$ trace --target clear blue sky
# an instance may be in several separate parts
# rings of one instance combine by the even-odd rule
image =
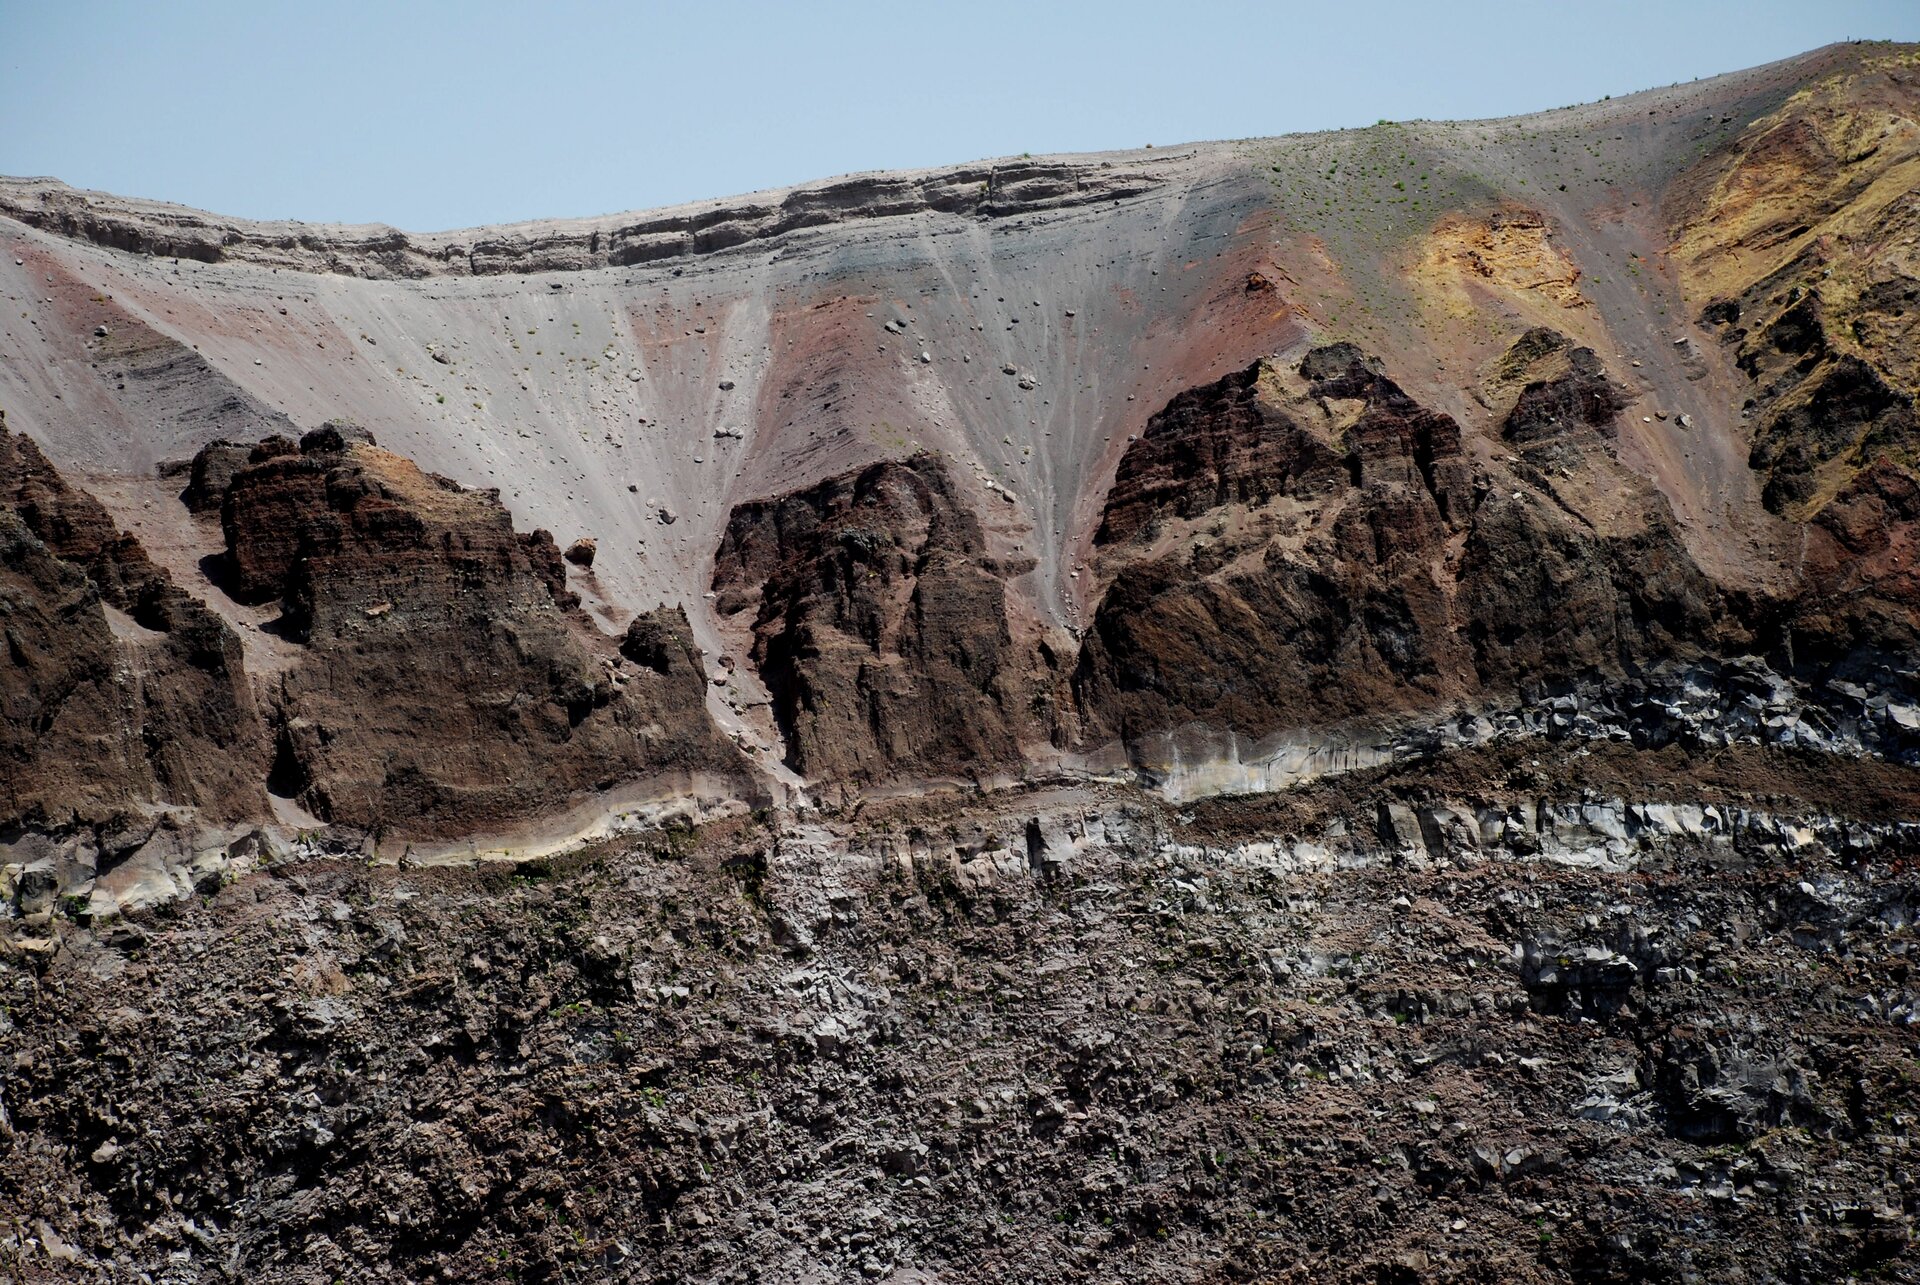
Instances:
[[[1015,153],[1089,150],[1270,134],[1404,118],[1464,118],[1520,113],[1748,67],[1844,38],[1920,39],[1920,4],[1912,0],[1699,0],[1310,3],[941,0],[652,3],[347,2],[0,0],[0,174],[50,174],[71,183],[257,217],[386,222],[423,231],[540,216],[596,214],[724,195],[858,170],[934,165]]]

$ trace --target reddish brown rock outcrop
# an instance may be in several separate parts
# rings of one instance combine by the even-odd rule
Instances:
[[[0,824],[58,825],[101,821],[117,811],[162,803],[197,809],[213,820],[228,821],[264,813],[265,743],[237,638],[219,617],[175,583],[91,496],[68,485],[30,440],[7,431],[0,415],[0,701]]]
[[[1180,393],[1149,422],[1139,441],[1122,456],[1095,540],[1103,545],[1129,539],[1163,514],[1187,518],[1234,501],[1257,505],[1283,490],[1312,490],[1342,486],[1346,477],[1341,457],[1328,440],[1297,425],[1272,396],[1262,396],[1261,377],[1269,368],[1262,363],[1228,375],[1210,385]]]
[[[1629,402],[1625,394],[1607,377],[1595,352],[1582,346],[1566,353],[1566,370],[1551,377],[1527,382],[1501,427],[1506,440],[1523,446],[1586,429],[1610,439],[1617,435],[1616,419]]]
[[[473,492],[361,440],[321,430],[292,451],[284,441],[263,443],[230,482],[221,511],[235,593],[282,603],[282,632],[305,648],[274,691],[276,746],[272,785],[325,819],[396,837],[432,838],[523,823],[592,791],[644,778],[688,780],[705,774],[730,779],[743,797],[755,794],[740,758],[709,720],[697,663],[629,667],[589,628],[564,613],[573,604],[550,537],[517,535],[495,492]]]
[[[1213,486],[1173,510],[1187,520],[1208,519],[1205,529],[1184,529],[1163,553],[1144,543],[1114,548],[1105,563],[1110,578],[1079,658],[1074,689],[1092,733],[1129,739],[1193,722],[1245,732],[1437,700],[1456,691],[1461,647],[1451,630],[1447,597],[1430,564],[1447,534],[1446,510],[1464,504],[1456,473],[1460,437],[1451,420],[1418,407],[1356,349],[1343,345],[1314,351],[1294,371],[1268,361],[1235,378],[1265,392],[1257,418],[1217,398],[1214,414],[1158,415],[1128,455],[1176,454],[1182,437],[1252,436],[1235,455],[1247,463],[1261,459],[1260,437],[1285,443],[1284,453],[1310,466],[1259,474],[1287,480],[1283,486]],[[1139,507],[1133,494],[1116,497],[1123,514]],[[1137,471],[1123,459],[1121,476]]]
[[[754,611],[752,659],[770,691],[793,768],[810,776],[868,783],[896,776],[966,775],[1016,761],[1022,740],[1036,734],[1022,656],[1015,652],[1007,615],[1006,580],[1026,568],[1003,566],[988,557],[980,526],[939,457],[921,454],[830,479],[799,493],[735,508],[718,554],[713,581],[723,615]]]
[[[1793,622],[1792,642],[1797,658],[1804,663],[1910,665],[1920,649],[1920,489],[1913,473],[1884,455],[1859,473],[1808,527],[1806,587]]]
[[[1686,555],[1656,496],[1644,498],[1637,520],[1605,534],[1567,513],[1540,479],[1507,496],[1471,474],[1454,420],[1419,405],[1356,348],[1339,345],[1310,352],[1294,372],[1269,361],[1169,406],[1123,460],[1103,533],[1137,532],[1130,543],[1112,539],[1102,567],[1108,579],[1079,659],[1074,689],[1090,732],[1129,740],[1195,723],[1244,735],[1441,706],[1553,677],[1612,671],[1640,656],[1676,653],[1712,633],[1717,596]],[[1616,409],[1604,372],[1587,352],[1563,378],[1529,385],[1511,422],[1527,425],[1565,416],[1600,428]],[[1193,475],[1196,485],[1178,488],[1179,471],[1157,463],[1197,454],[1239,467]],[[1155,539],[1140,515],[1151,507],[1190,524]],[[1274,464],[1279,459],[1314,459],[1312,469]],[[1157,495],[1139,479],[1165,477]]]

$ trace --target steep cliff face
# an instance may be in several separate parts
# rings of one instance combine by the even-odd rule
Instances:
[[[1898,1276],[1916,1241],[1911,1133],[1920,839],[1920,49],[1861,46],[1518,121],[1394,123],[1306,136],[855,178],[649,214],[430,235],[253,222],[0,179],[0,393],[23,436],[0,431],[0,992],[0,1263],[26,1278],[789,1279],[1776,1281]]]
[[[1748,380],[1743,413],[1752,425],[1751,465],[1765,477],[1764,501],[1774,510],[1800,517],[1813,515],[1884,455],[1910,460],[1920,438],[1913,398],[1920,381],[1920,215],[1911,199],[1920,178],[1920,99],[1910,55],[1890,54],[1814,82],[1778,111],[1753,123],[1724,155],[1712,158],[1678,188],[1672,204],[1675,255],[1692,290],[1706,297],[1700,320],[1726,343]]]
[[[1050,645],[1016,637],[1008,624],[1007,573],[984,557],[978,515],[933,456],[874,467],[789,496],[737,508],[716,563],[717,609],[727,617],[754,611],[752,660],[767,683],[795,770],[815,779],[870,784],[903,774],[1002,767],[1042,740],[1087,753],[1116,738],[1138,757],[1145,742],[1187,730],[1246,738],[1358,718],[1383,719],[1511,698],[1525,685],[1619,675],[1631,667],[1701,654],[1724,641],[1718,593],[1689,558],[1657,493],[1618,467],[1608,443],[1624,400],[1594,353],[1548,331],[1518,341],[1500,368],[1520,389],[1500,433],[1528,455],[1503,482],[1468,461],[1456,421],[1417,403],[1356,345],[1328,345],[1291,360],[1269,359],[1172,399],[1123,455],[1094,539],[1094,609],[1076,661],[1063,665]]]
[[[1255,735],[1283,726],[1433,703],[1458,693],[1467,662],[1450,617],[1449,592],[1441,577],[1444,546],[1469,504],[1455,422],[1418,406],[1351,344],[1315,350],[1298,363],[1265,362],[1176,403],[1154,420],[1124,458],[1101,530],[1104,588],[1081,653],[1073,685],[1092,734],[1131,739],[1193,723]],[[1158,461],[1199,450],[1221,461],[1218,470],[1171,469],[1172,485],[1148,490],[1143,480],[1170,474]]]
[[[93,824],[120,812],[173,804],[224,822],[263,814],[264,741],[239,643],[232,630],[201,601],[179,587],[91,496],[68,485],[30,440],[8,431],[0,414],[0,580],[4,587],[4,657],[0,657],[0,697],[6,708],[0,751],[6,769],[0,791],[0,826]]]
[[[1912,470],[1883,454],[1858,474],[1808,525],[1806,587],[1799,610],[1793,615],[1791,640],[1797,656],[1807,662],[1833,666],[1845,676],[1897,674],[1909,691],[1920,689],[1915,663],[1920,654],[1920,543],[1920,484]]]
[[[221,553],[206,561],[210,523],[162,523],[153,556],[237,619],[281,603],[272,631],[240,630],[269,686],[320,710],[322,682],[356,683],[378,631],[408,620],[400,649],[469,646],[488,679],[417,770],[446,787],[387,787],[382,748],[428,717],[426,701],[358,748],[339,741],[350,707],[275,720],[275,780],[333,818],[385,825],[418,806],[438,834],[639,770],[659,755],[597,739],[620,716],[595,675],[635,612],[681,603],[695,654],[731,659],[672,698],[713,716],[779,777],[883,790],[928,777],[997,777],[1029,764],[1110,767],[1112,751],[1194,734],[1197,747],[1329,726],[1483,713],[1538,688],[1624,682],[1651,668],[1758,656],[1794,682],[1872,670],[1878,687],[1904,687],[1913,608],[1908,492],[1915,449],[1916,51],[1853,45],[1722,78],[1503,123],[1385,122],[1368,130],[852,178],[647,214],[428,235],[248,222],[26,181],[0,183],[0,281],[26,310],[0,389],[40,442],[132,526],[159,496],[223,518]],[[453,742],[481,744],[479,707],[504,741],[567,761],[544,777],[481,754],[455,772]],[[340,422],[341,414],[379,425],[381,444],[420,465],[410,481]],[[500,619],[529,634],[536,665],[495,634]],[[60,431],[80,403],[100,410],[87,432]]]
[[[1753,123],[1726,152],[1703,163],[1670,203],[1675,255],[1692,294],[1706,299],[1699,321],[1731,354],[1744,380],[1737,388],[1766,507],[1793,520],[1801,540],[1798,588],[1780,629],[1796,662],[1912,687],[1920,600],[1913,575],[1915,465],[1920,456],[1920,219],[1911,196],[1920,182],[1920,93],[1911,52],[1890,52],[1815,81],[1781,108]]]
[[[470,492],[374,445],[370,435],[333,424],[308,434],[297,447],[283,438],[263,441],[230,480],[220,508],[231,588],[242,600],[276,600],[283,610],[276,629],[300,647],[270,696],[276,743],[271,785],[325,820],[396,838],[442,838],[515,825],[598,791],[646,778],[684,783],[708,774],[748,797],[754,792],[738,754],[711,723],[704,705],[705,678],[684,645],[675,664],[632,664],[565,612],[576,600],[547,566],[552,537],[517,535],[493,492]]]
[[[1349,344],[1309,351],[1295,366],[1266,362],[1209,390],[1211,411],[1196,414],[1185,399],[1157,418],[1124,460],[1101,532],[1136,530],[1132,541],[1112,543],[1102,562],[1110,579],[1082,653],[1075,686],[1093,728],[1130,739],[1192,723],[1255,738],[1282,728],[1506,698],[1526,683],[1600,673],[1701,644],[1713,626],[1714,591],[1691,563],[1656,494],[1622,476],[1603,443],[1621,404],[1593,352],[1535,334],[1502,361],[1510,371],[1533,349],[1565,356],[1557,376],[1526,380],[1501,428],[1504,438],[1529,450],[1503,481],[1465,458],[1458,423],[1415,402],[1371,359]],[[1178,523],[1149,534],[1134,517],[1144,502],[1131,480],[1153,472],[1152,460],[1237,434],[1246,474],[1183,471],[1196,485],[1162,498],[1160,512]],[[1641,512],[1606,517],[1578,512],[1573,478],[1629,489]],[[1221,391],[1252,387],[1257,415]],[[1283,456],[1311,464],[1275,470],[1268,457],[1278,442]]]
[[[1014,764],[1024,742],[1040,730],[1030,703],[1029,658],[1015,648],[1008,617],[1007,579],[1027,569],[989,558],[979,522],[944,461],[930,454],[846,474],[776,500],[736,508],[716,559],[713,584],[724,616],[752,612],[752,660],[767,685],[793,768],[810,776],[867,784],[897,776],[966,775]]]

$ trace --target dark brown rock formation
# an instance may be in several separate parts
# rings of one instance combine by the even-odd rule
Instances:
[[[1505,496],[1472,478],[1453,419],[1419,406],[1357,349],[1339,344],[1307,354],[1290,385],[1289,373],[1271,361],[1175,401],[1123,459],[1103,533],[1141,531],[1145,508],[1208,522],[1205,529],[1186,529],[1166,550],[1139,540],[1110,549],[1105,564],[1110,579],[1082,651],[1074,687],[1090,731],[1131,739],[1193,723],[1257,736],[1276,729],[1439,706],[1554,677],[1617,669],[1637,656],[1678,654],[1713,631],[1716,596],[1685,553],[1657,495],[1644,495],[1636,519],[1604,534],[1568,514],[1542,484]],[[1618,399],[1590,351],[1575,350],[1562,377],[1528,384],[1509,423],[1541,427],[1562,418],[1599,429],[1618,411]],[[1180,470],[1157,463],[1196,456],[1230,461],[1226,469],[1189,474],[1197,484],[1179,489]],[[1316,461],[1310,470],[1274,462],[1305,457]],[[1160,476],[1159,501],[1139,480]]]
[[[1211,408],[1185,403],[1178,414],[1157,415],[1128,457],[1177,457],[1183,440],[1240,439],[1233,457],[1254,481],[1242,486],[1231,473],[1165,508],[1188,520],[1208,518],[1207,529],[1190,531],[1165,553],[1121,545],[1108,554],[1109,581],[1082,649],[1074,688],[1092,733],[1131,738],[1193,721],[1257,734],[1288,723],[1434,701],[1456,692],[1464,655],[1452,628],[1447,594],[1432,565],[1447,535],[1449,515],[1466,505],[1455,424],[1416,405],[1356,349],[1345,345],[1313,351],[1293,374],[1269,361],[1213,387],[1265,387],[1258,415],[1247,414],[1245,400],[1213,398]],[[1102,532],[1139,530],[1140,495],[1116,485]],[[1274,444],[1305,467],[1272,467]],[[1140,477],[1142,468],[1122,460],[1121,478]]]
[[[723,616],[754,610],[752,660],[770,689],[795,770],[822,779],[871,785],[897,775],[989,769],[1017,759],[1023,743],[1064,736],[1090,749],[1116,737],[1129,743],[1192,725],[1248,736],[1362,717],[1381,718],[1509,697],[1527,685],[1595,676],[1750,642],[1686,552],[1659,493],[1570,438],[1566,460],[1617,500],[1613,514],[1576,515],[1540,472],[1524,466],[1519,491],[1473,474],[1454,420],[1418,404],[1357,347],[1336,345],[1311,351],[1296,366],[1269,360],[1174,398],[1123,456],[1097,536],[1099,595],[1068,686],[1054,689],[1048,650],[1014,642],[1000,573],[983,558],[977,524],[934,457],[873,466],[793,495],[736,508],[717,561],[714,582]],[[1519,433],[1607,429],[1623,402],[1594,355],[1555,335],[1517,372],[1529,377],[1507,422]],[[1046,711],[1053,697],[1068,703],[1058,719]]]
[[[639,778],[707,774],[744,778],[740,757],[710,723],[697,663],[629,670],[565,613],[555,589],[559,558],[550,537],[516,535],[494,492],[471,492],[353,436],[326,427],[305,436],[298,453],[267,443],[231,481],[221,510],[234,589],[245,598],[282,603],[282,632],[305,647],[274,693],[277,744],[272,785],[328,820],[401,837],[441,837],[524,822],[586,793]]]
[[[1006,609],[1006,578],[1019,571],[989,559],[979,525],[940,458],[923,454],[904,461],[879,463],[777,500],[737,507],[718,551],[713,582],[723,615],[754,610],[752,659],[769,687],[793,767],[805,774],[870,783],[891,776],[965,774],[1012,762],[1034,727],[1025,699],[1024,659],[1014,651]]]
[[[1626,395],[1608,379],[1595,352],[1583,347],[1568,351],[1565,371],[1556,376],[1527,383],[1503,423],[1503,436],[1517,445],[1527,445],[1582,429],[1592,430],[1609,439],[1615,435],[1617,417],[1627,404]]]
[[[1455,574],[1455,620],[1472,647],[1471,683],[1503,695],[1525,686],[1593,674],[1612,676],[1639,665],[1690,657],[1745,636],[1721,620],[1720,593],[1688,556],[1656,492],[1638,491],[1644,521],[1621,531],[1602,533],[1553,505],[1551,495],[1490,493],[1476,509]]]
[[[196,453],[189,468],[189,480],[180,497],[189,510],[197,514],[208,513],[218,514],[228,485],[234,474],[248,463],[252,447],[222,439],[209,444]]]
[[[1205,386],[1179,394],[1149,422],[1139,441],[1122,457],[1095,540],[1103,545],[1129,539],[1161,514],[1187,518],[1233,501],[1258,505],[1280,491],[1337,487],[1346,481],[1341,458],[1330,442],[1289,420],[1270,386],[1263,397],[1262,376],[1273,373],[1264,362]]]
[[[579,595],[567,588],[565,562],[552,534],[542,527],[517,536],[533,572],[546,587],[555,604],[562,610],[570,610],[579,605]]]
[[[1775,511],[1808,514],[1838,491],[1883,449],[1909,449],[1920,437],[1911,394],[1893,386],[1885,372],[1853,346],[1836,347],[1829,338],[1827,309],[1818,290],[1794,286],[1768,296],[1769,281],[1756,285],[1745,300],[1709,305],[1703,321],[1722,327],[1725,339],[1736,346],[1738,365],[1754,383],[1749,409],[1755,421],[1749,465],[1765,475],[1764,502]]]
[[[96,500],[66,483],[30,440],[7,431],[0,416],[0,696],[0,825],[98,821],[116,810],[162,803],[197,808],[214,820],[231,820],[264,812],[264,741],[237,638],[222,620],[152,563],[136,538],[119,530]]]

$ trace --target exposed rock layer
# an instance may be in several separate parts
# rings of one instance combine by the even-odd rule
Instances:
[[[812,776],[869,783],[895,776],[962,774],[1012,763],[1037,725],[1026,700],[1028,659],[1016,652],[1008,623],[1006,579],[1022,570],[988,558],[980,525],[941,459],[917,455],[903,462],[879,464],[775,501],[736,508],[716,560],[714,583],[722,613],[754,611],[752,657],[768,687],[794,769]]]
[[[686,651],[684,617],[674,610],[654,617],[684,640],[669,664],[631,668],[564,614],[574,603],[557,549],[545,531],[518,536],[494,493],[471,492],[331,427],[307,435],[298,448],[281,438],[263,441],[230,480],[221,509],[232,591],[243,599],[281,602],[280,631],[302,648],[295,662],[279,676],[273,699],[277,741],[272,784],[325,820],[401,837],[442,837],[507,826],[634,778],[714,775],[751,794],[739,757],[707,717],[701,668]]]
[[[624,266],[707,253],[811,228],[933,211],[992,219],[1138,195],[1157,183],[1151,160],[1125,166],[1023,158],[909,175],[862,175],[721,202],[598,220],[532,224],[421,236],[382,226],[348,228],[226,220],[184,207],[129,201],[44,180],[0,179],[0,215],[37,228],[125,251],[211,263],[237,261],[377,278],[525,273]]]
[[[0,1140],[0,1202],[23,1217],[22,1265],[56,1279],[227,1271],[275,1283],[385,1271],[398,1278],[912,1279],[1451,1281],[1811,1281],[1902,1274],[1913,1228],[1910,939],[1920,903],[1902,770],[1867,764],[1838,779],[1820,761],[1761,751],[1719,756],[1714,784],[1681,755],[1620,751],[1557,758],[1535,749],[1448,757],[1294,793],[1175,809],[1122,792],[943,810],[908,800],[851,821],[667,833],[551,867],[396,871],[322,860],[259,875],[137,930],[75,931],[42,973],[0,969],[8,1118]],[[1764,781],[1773,807],[1740,797]],[[1838,811],[1804,810],[1809,789]]]
[[[261,773],[264,741],[239,642],[225,622],[173,581],[92,497],[67,485],[30,440],[8,431],[0,413],[0,582],[5,584],[4,656],[0,658],[0,763],[0,826],[87,824],[163,804],[200,809],[218,821],[259,816],[266,810]]]

